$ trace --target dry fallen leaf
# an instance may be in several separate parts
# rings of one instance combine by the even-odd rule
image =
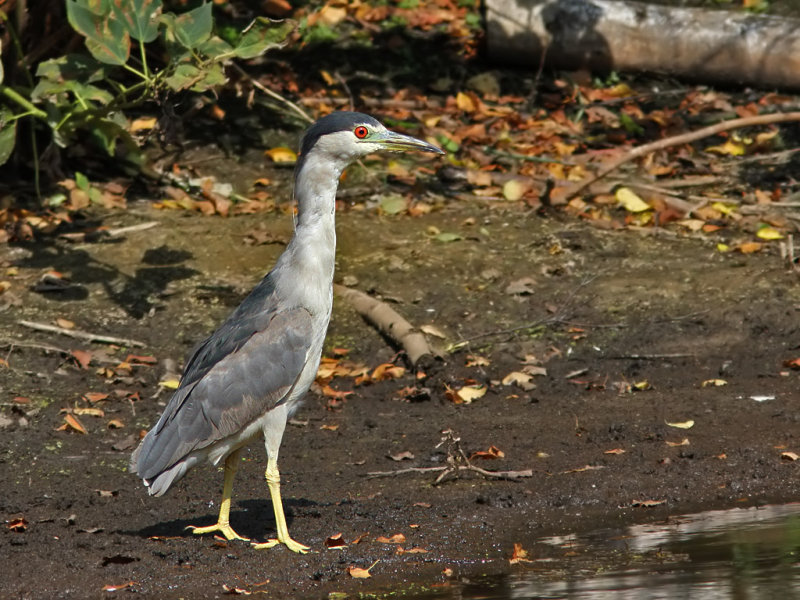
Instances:
[[[485,451],[476,451],[470,456],[470,460],[477,458],[484,459],[497,459],[504,458],[505,455],[503,451],[496,447],[497,446],[492,445]]]
[[[683,429],[688,429],[693,427],[695,423],[694,420],[688,420],[683,422],[670,422],[664,421],[668,426]]]
[[[76,417],[70,414],[66,414],[64,418],[65,423],[56,429],[58,431],[67,431],[68,429],[72,429],[82,434],[87,434],[88,432]]]
[[[404,543],[406,540],[405,536],[401,533],[397,533],[390,537],[380,536],[376,538],[376,541],[380,543],[393,544],[397,544]]]
[[[12,531],[20,533],[26,531],[28,524],[27,520],[23,517],[19,517],[8,521],[7,528]]]
[[[348,567],[347,571],[350,576],[354,578],[367,578],[371,577],[370,571],[380,560],[376,560],[369,568],[365,569],[358,567],[353,567],[355,566]]]
[[[660,505],[666,503],[666,500],[654,500],[633,500],[630,505],[636,507],[638,506],[645,507],[651,507]]]
[[[455,392],[458,399],[456,403],[470,404],[471,402],[484,396],[488,390],[487,386],[481,385],[469,385],[461,388]]]
[[[666,441],[666,444],[671,447],[675,447],[691,445],[688,438],[684,438],[679,442]]]
[[[103,591],[108,592],[114,592],[136,585],[134,581],[129,581],[122,584],[108,584],[103,587]]]
[[[484,357],[476,355],[467,355],[466,360],[466,367],[483,367],[488,366],[492,363],[490,360]],[[800,366],[797,367],[800,368]]]
[[[625,450],[620,448],[616,448],[604,451],[604,454],[610,454],[617,455],[625,453]]]
[[[276,147],[267,150],[263,153],[267,156],[274,162],[279,163],[294,163],[297,159],[296,153],[287,147]]]
[[[388,455],[393,461],[412,460],[415,458],[414,454],[409,451],[405,451],[392,455]]]
[[[790,451],[786,451],[781,453],[781,458],[785,460],[794,461],[798,460],[799,456],[795,453]]]
[[[79,408],[81,407],[72,409],[73,414],[82,416],[84,415],[98,417],[104,417],[105,413],[102,409],[96,408]]]
[[[523,548],[521,544],[514,543],[514,547],[511,559],[509,559],[509,564],[517,564],[523,562],[534,562],[528,558],[528,552]]]
[[[634,192],[630,188],[620,187],[615,191],[615,197],[620,206],[624,207],[628,212],[637,213],[651,210],[651,207]]]
[[[506,386],[515,385],[525,391],[529,391],[535,389],[536,385],[531,381],[533,377],[532,375],[521,371],[514,371],[505,376],[502,380],[502,384]]]
[[[342,549],[348,546],[343,537],[341,533],[337,533],[327,538],[324,543],[325,547],[331,549]]]
[[[701,387],[719,387],[727,385],[728,381],[721,379],[710,379],[702,382]]]
[[[73,350],[69,352],[71,356],[76,362],[80,368],[85,370],[88,369],[89,365],[91,361],[91,353],[87,351],[79,350]]]
[[[435,326],[430,324],[420,325],[420,330],[424,333],[429,335],[443,339],[446,339],[446,334],[442,330]]]

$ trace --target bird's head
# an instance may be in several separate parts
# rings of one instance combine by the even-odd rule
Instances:
[[[302,139],[300,157],[301,162],[313,153],[325,159],[344,166],[357,159],[369,154],[381,151],[406,152],[415,150],[440,154],[445,154],[442,150],[427,142],[413,137],[388,130],[379,121],[368,115],[356,112],[339,111],[321,118],[308,129]]]

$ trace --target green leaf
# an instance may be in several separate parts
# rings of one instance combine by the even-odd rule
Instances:
[[[86,83],[90,83],[104,80],[108,74],[107,68],[97,61],[86,55],[71,54],[42,62],[38,65],[36,73],[37,77],[56,82],[61,82],[71,80],[76,80]]]
[[[90,186],[90,183],[86,175],[80,172],[76,171],[75,174],[75,182],[77,187],[85,192],[89,190]]]
[[[10,114],[3,110],[0,114],[0,165],[4,164],[10,157],[15,146],[16,136],[16,128],[17,120],[10,123],[5,122],[5,120]]]
[[[231,53],[233,51],[233,47],[224,40],[216,36],[213,36],[198,46],[196,50],[203,55],[214,59],[222,55]]]
[[[80,6],[101,17],[109,14],[110,8],[109,0],[77,0],[77,2]]]
[[[114,156],[116,152],[117,143],[121,141],[129,152],[137,150],[136,143],[127,130],[127,121],[121,113],[111,113],[106,117],[93,119],[86,125],[94,141],[107,152],[110,156]]]
[[[245,59],[253,58],[262,54],[271,49],[283,47],[286,43],[286,39],[296,26],[296,22],[291,20],[273,20],[262,17],[258,17],[245,31],[235,48],[234,53],[237,57]]]
[[[130,37],[123,24],[111,16],[100,17],[75,1],[67,0],[67,13],[70,24],[77,32],[86,37],[86,46],[94,57],[99,61],[107,64],[122,65],[127,62],[130,50]]]
[[[222,85],[227,82],[227,78],[224,73],[224,69],[221,63],[214,63],[204,69],[206,70],[202,74],[202,78],[191,87],[191,90],[197,92],[202,92],[214,87]]]
[[[434,235],[434,239],[438,241],[443,243],[447,243],[457,241],[464,239],[459,234],[446,232],[442,232],[435,236]]]
[[[112,12],[132,38],[146,43],[154,41],[158,35],[158,27],[162,6],[162,0],[111,0]]]
[[[202,78],[202,74],[199,68],[190,64],[181,64],[176,68],[174,72],[165,79],[168,86],[174,91],[178,91],[189,88]]]
[[[408,207],[408,203],[406,199],[399,195],[394,194],[383,198],[380,203],[380,209],[384,214],[391,215],[395,215],[400,214],[406,211]]]
[[[189,49],[195,49],[210,38],[212,31],[213,24],[211,3],[205,3],[196,8],[177,16],[171,13],[162,16],[162,21],[180,44]]]

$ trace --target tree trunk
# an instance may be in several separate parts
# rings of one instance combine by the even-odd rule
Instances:
[[[545,65],[570,70],[588,69],[597,74],[628,70],[658,72],[710,83],[747,84],[770,88],[800,88],[800,19],[685,8],[676,8],[610,0],[486,0],[488,50],[493,58],[538,68],[544,55]]]

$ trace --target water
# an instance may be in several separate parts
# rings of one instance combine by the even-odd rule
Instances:
[[[584,534],[545,538],[532,542],[529,549],[534,561],[521,568],[513,567],[511,575],[467,583],[424,597],[428,599],[543,600],[547,599],[582,600],[789,600],[800,597],[800,504],[703,512],[670,518],[668,522],[632,526],[621,529],[603,529]],[[550,553],[550,559],[535,558]]]

